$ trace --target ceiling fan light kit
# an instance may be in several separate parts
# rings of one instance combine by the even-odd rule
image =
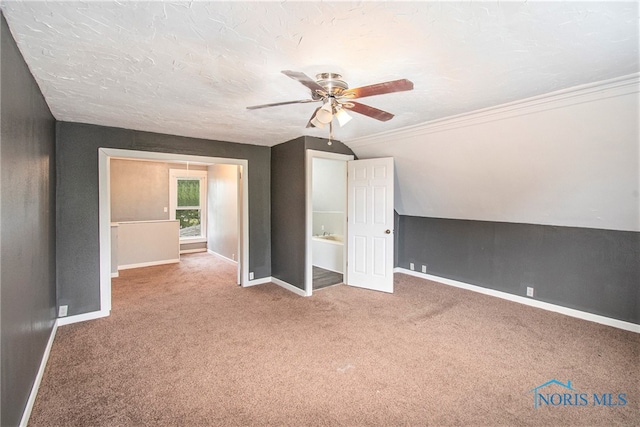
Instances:
[[[340,108],[336,111],[335,116],[339,123],[341,127],[343,126],[351,120],[352,120],[352,117],[343,109],[345,108]]]
[[[285,70],[282,73],[306,86],[311,92],[311,98],[302,100],[280,102],[246,107],[250,110],[283,105],[314,102],[322,102],[322,106],[316,109],[307,123],[307,127],[316,127],[323,128],[326,124],[330,124],[330,132],[329,145],[331,145],[333,127],[332,123],[334,116],[341,127],[348,123],[352,118],[345,110],[347,109],[380,121],[388,121],[395,115],[361,103],[350,101],[353,99],[395,92],[413,90],[413,83],[406,79],[396,80],[350,89],[347,83],[342,80],[342,75],[335,73],[321,73],[316,75],[316,81],[301,72]]]

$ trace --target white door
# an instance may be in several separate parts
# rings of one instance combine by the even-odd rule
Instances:
[[[393,293],[393,263],[394,181],[393,158],[379,158],[377,159],[348,161],[348,206],[347,249],[348,253],[347,266],[347,285]]]

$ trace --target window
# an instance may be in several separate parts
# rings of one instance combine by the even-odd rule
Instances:
[[[206,195],[207,171],[191,170],[170,169],[170,219],[180,221],[180,241],[197,242],[206,241]]]

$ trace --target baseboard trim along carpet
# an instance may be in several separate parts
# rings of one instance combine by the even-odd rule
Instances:
[[[249,287],[273,282],[272,281],[272,277],[268,276],[270,277],[266,277],[247,281],[244,287]]]
[[[181,259],[169,259],[165,260],[140,263],[135,264],[119,265],[117,270],[121,270],[138,268],[168,264],[179,263]]]
[[[237,265],[237,261],[229,258],[225,256],[213,251],[209,249],[208,248],[207,253],[208,253],[221,259],[229,262],[235,265]]]
[[[271,277],[271,282],[288,290],[300,296],[307,296],[306,292],[305,291],[277,278],[273,277]]]
[[[75,323],[107,317],[111,314],[109,310],[104,311],[99,311],[91,312],[65,317],[61,317],[57,319],[58,326],[62,326]]]
[[[205,248],[198,248],[196,249],[189,249],[181,250],[179,251],[180,255],[185,254],[198,253],[202,252],[206,252],[209,251]]]
[[[27,427],[28,423],[39,389],[50,354],[57,330],[58,326],[58,319],[54,323],[54,324],[47,344],[33,385],[24,411],[19,426],[22,427]]]
[[[640,333],[640,325],[591,313],[565,307],[541,301],[483,287],[445,278],[396,267],[393,272],[401,273],[428,280],[484,294],[538,308],[593,322],[637,333]]]

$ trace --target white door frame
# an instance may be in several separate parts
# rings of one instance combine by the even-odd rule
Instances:
[[[165,153],[106,148],[99,148],[99,225],[100,247],[100,315],[108,316],[111,309],[111,234],[110,227],[111,221],[110,202],[110,158],[115,157],[142,160],[148,160],[164,162],[180,162],[233,164],[242,166],[243,177],[241,181],[242,189],[242,198],[238,200],[238,208],[241,212],[241,223],[238,232],[242,237],[240,243],[238,265],[238,272],[241,287],[247,286],[249,281],[248,202],[248,181],[246,177],[248,173],[248,160]]]
[[[312,250],[313,216],[313,196],[312,192],[313,176],[313,158],[319,158],[344,161],[346,166],[346,162],[354,159],[354,155],[350,155],[306,149],[306,207],[305,211],[306,215],[305,240],[305,296],[311,296],[313,287]],[[344,240],[343,263],[346,264],[347,246],[346,238]],[[346,212],[345,211],[344,230],[345,237],[347,232]],[[347,269],[343,268],[346,284],[347,278]]]

